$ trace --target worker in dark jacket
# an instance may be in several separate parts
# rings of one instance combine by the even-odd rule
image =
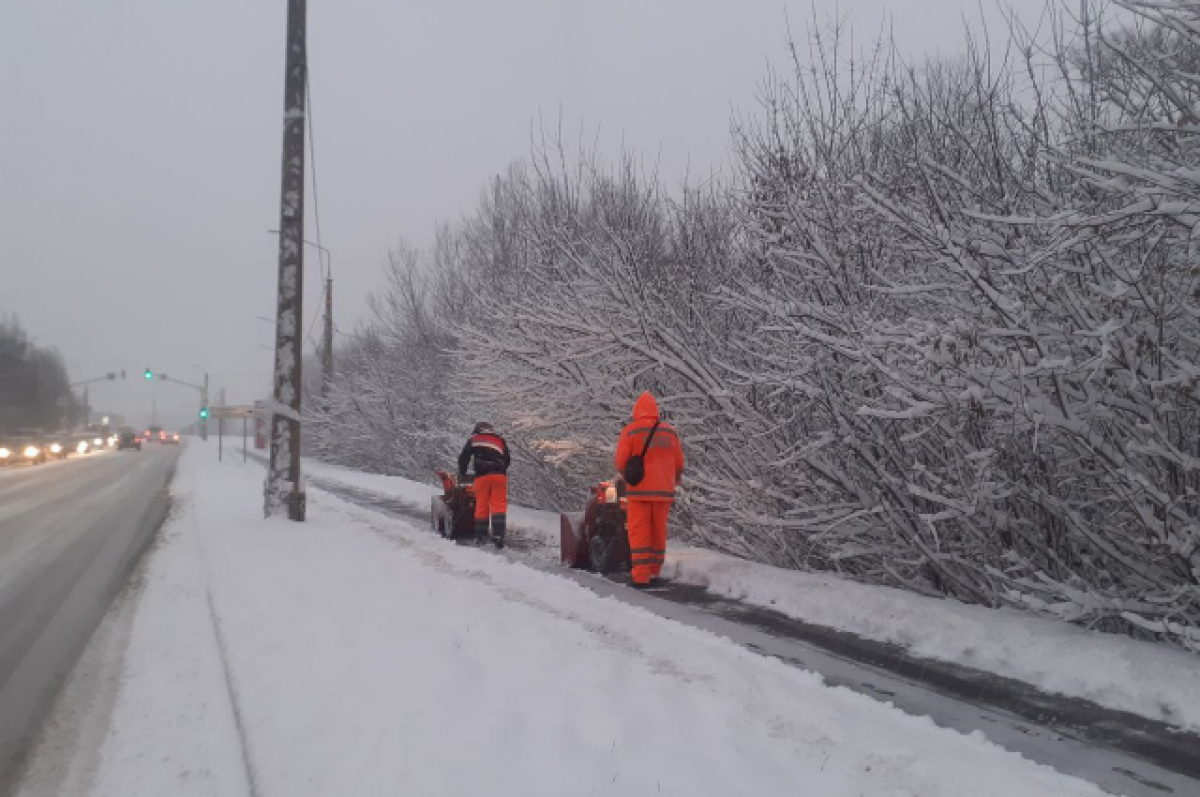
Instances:
[[[510,462],[509,448],[503,438],[497,434],[492,426],[485,422],[479,422],[474,428],[473,434],[464,447],[459,457],[458,464],[460,482],[466,480],[469,466],[474,462],[475,516],[476,537],[479,544],[486,544],[490,525],[494,544],[498,548],[503,548],[506,529],[507,497],[507,472]]]

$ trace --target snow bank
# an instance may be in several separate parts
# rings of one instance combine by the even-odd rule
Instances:
[[[689,546],[670,545],[664,571],[667,577],[704,586],[718,594],[775,610],[796,619],[903,646],[915,655],[968,666],[1032,684],[1046,691],[1070,696],[1200,731],[1200,658],[1176,649],[1099,632],[1006,609],[994,609],[923,596],[901,590],[855,582],[833,574],[789,571]],[[380,494],[408,497],[424,486],[406,479],[368,474],[312,462],[306,465],[313,473]],[[558,542],[558,516],[553,513],[513,508],[513,528],[546,542],[556,553]]]
[[[181,793],[164,785],[190,748],[240,738],[256,792],[262,795],[488,794],[495,797],[582,794],[902,796],[1100,795],[1099,789],[997,748],[978,734],[962,736],[848,690],[825,687],[821,679],[723,640],[593,593],[571,582],[439,538],[319,492],[310,496],[308,523],[260,519],[262,470],[254,465],[211,462],[201,446],[185,450],[175,489],[190,497],[148,567],[162,604],[138,610],[159,620],[136,624],[129,656],[144,661],[191,632],[186,646],[209,673],[220,639],[230,674],[227,686],[211,679],[183,681],[187,705],[228,706],[233,694],[238,722],[193,729],[215,737],[184,740],[169,709],[181,698],[168,684],[172,667],[152,677],[127,678],[122,687],[123,712],[111,735],[147,745],[151,754],[137,757],[104,756],[100,783],[123,783],[122,795]],[[211,794],[245,794],[236,783]],[[215,622],[207,631],[201,626],[210,604]],[[207,591],[196,588],[197,574],[207,574]]]
[[[368,473],[305,458],[303,466],[306,474],[398,500],[410,505],[415,509],[424,511],[429,509],[431,496],[443,494],[441,485],[427,484],[399,477]],[[521,534],[526,538],[536,540],[557,550],[559,545],[560,525],[559,514],[554,512],[528,508],[510,504],[507,516],[510,530]]]
[[[307,458],[304,458],[302,467],[307,477],[326,478],[358,489],[376,493],[400,500],[420,509],[429,509],[431,496],[442,494],[442,488],[432,482],[427,484],[398,477],[364,472]]]
[[[1090,700],[1098,704],[1200,731],[1200,657],[1164,646],[1098,632],[1005,609],[995,609],[929,597],[887,587],[861,584],[835,575],[782,570],[699,549],[682,547],[669,553],[663,575],[706,587],[713,592],[770,608],[794,618],[902,646],[917,656],[957,663],[1029,683],[1047,691]]]

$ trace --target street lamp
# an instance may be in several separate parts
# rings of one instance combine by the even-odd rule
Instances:
[[[90,421],[90,410],[88,385],[102,381],[116,381],[118,374],[115,370],[114,372],[107,372],[101,376],[70,383],[69,389],[73,389],[77,387],[84,387],[83,397],[82,401],[85,427]],[[126,373],[124,369],[119,372],[121,380],[126,378]],[[71,422],[73,426],[73,417]]]

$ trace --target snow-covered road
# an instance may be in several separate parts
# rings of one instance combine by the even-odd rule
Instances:
[[[184,455],[176,483],[177,509],[133,589],[109,616],[63,696],[22,795],[312,795],[457,794],[522,795],[604,794],[765,795],[1092,795],[1099,789],[1003,750],[977,734],[962,735],[845,689],[828,687],[818,676],[524,565],[443,542],[426,532],[320,494],[311,496],[308,524],[260,520],[261,467],[212,461],[211,451],[194,445]],[[97,701],[98,686],[110,681],[119,685],[112,701]]]

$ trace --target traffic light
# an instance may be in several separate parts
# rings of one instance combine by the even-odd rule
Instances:
[[[208,407],[202,407],[199,412],[199,417],[206,420],[209,416],[209,411]]]
[[[144,372],[144,378],[147,380],[152,380],[154,376],[152,370],[147,368]]]

